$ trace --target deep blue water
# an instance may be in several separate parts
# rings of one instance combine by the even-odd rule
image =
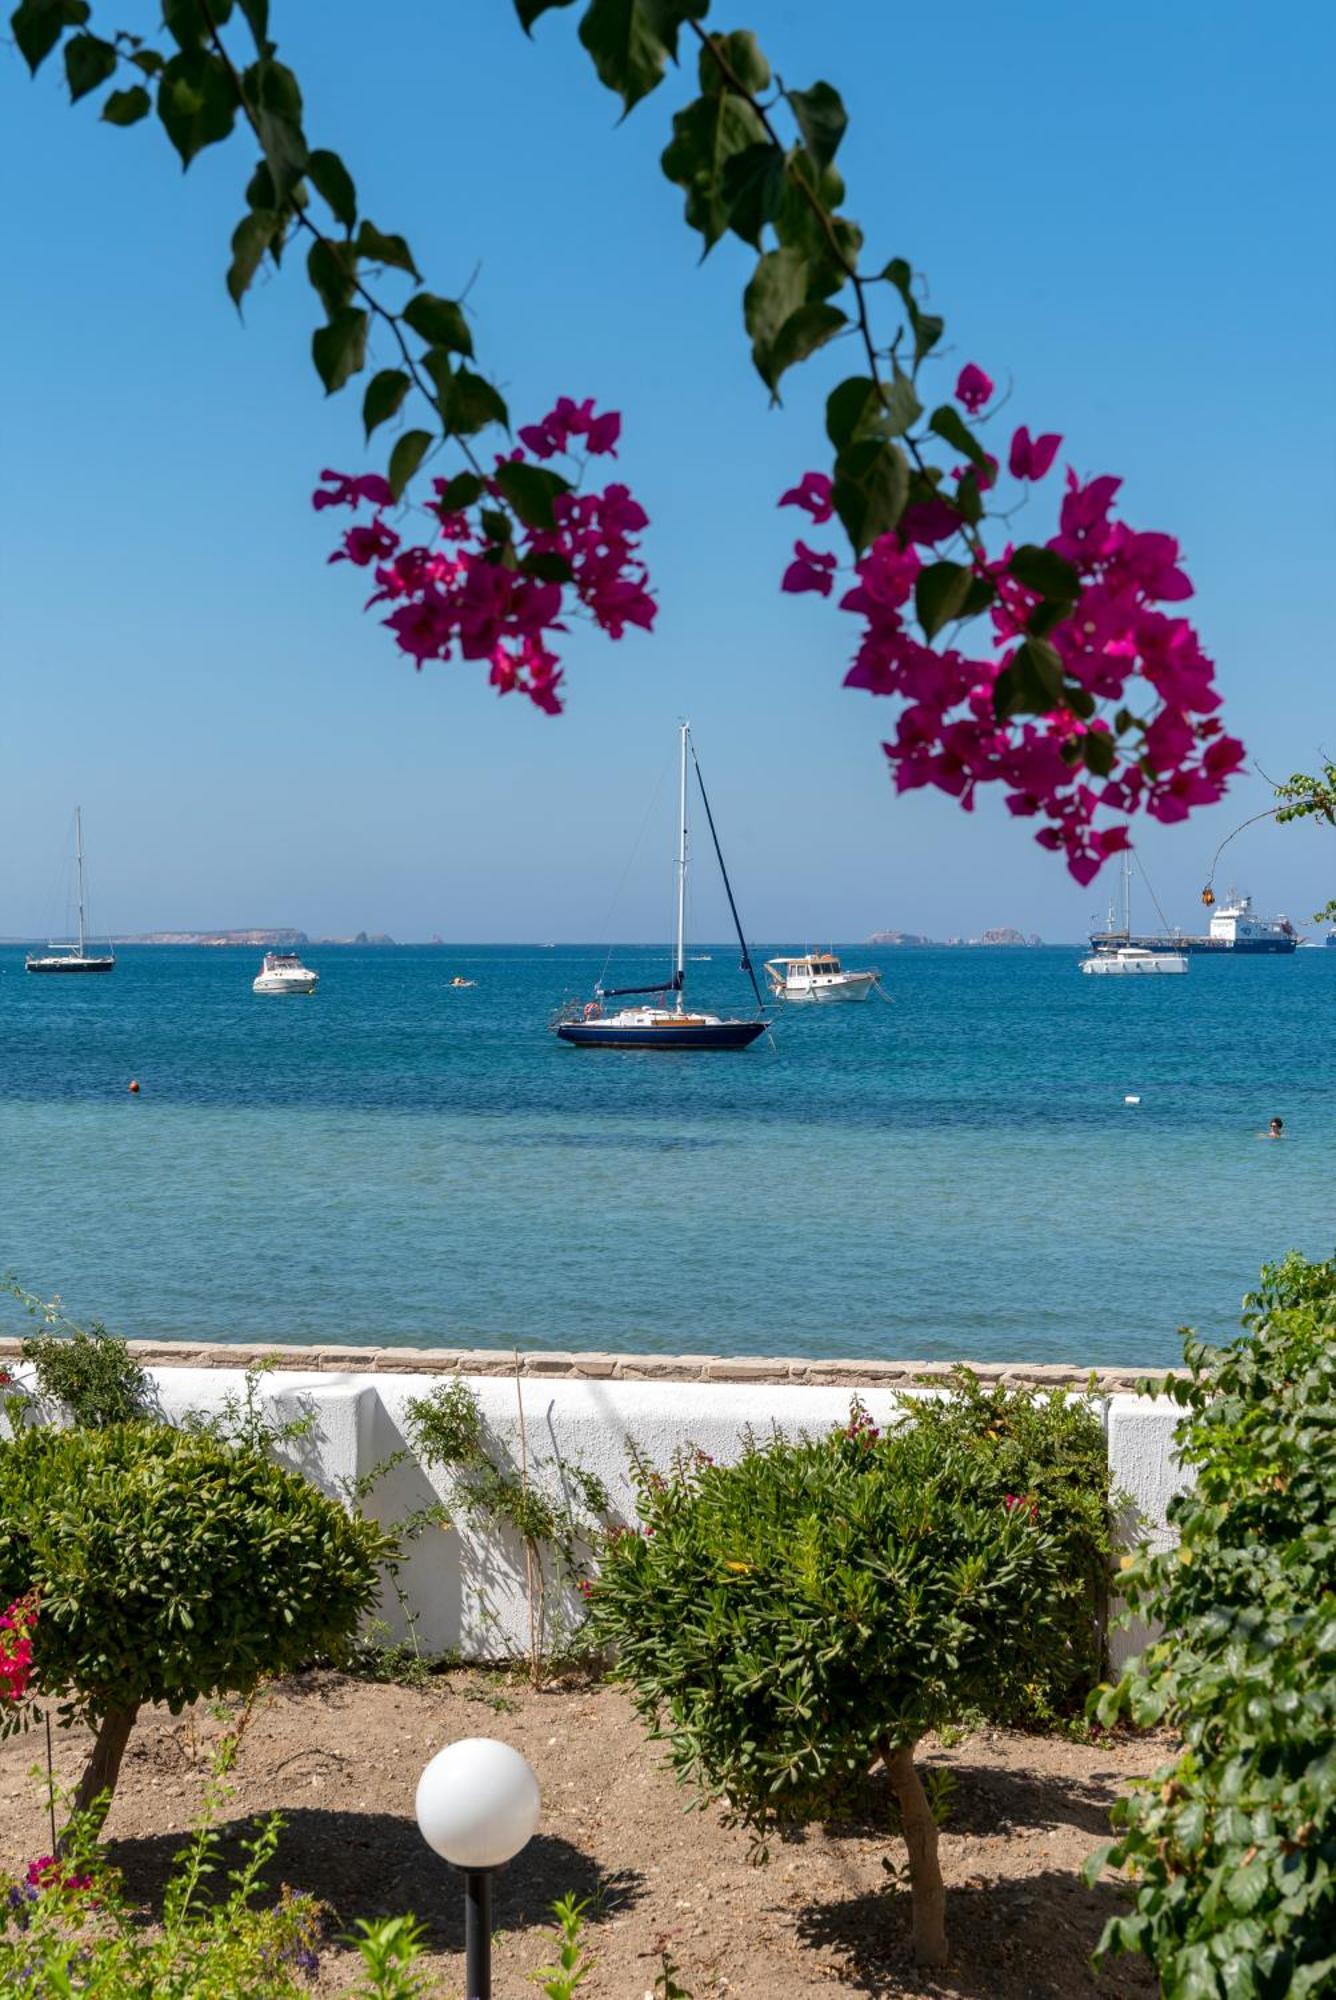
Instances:
[[[882,962],[893,1004],[780,1012],[774,1044],[722,1055],[572,1051],[545,1030],[563,996],[587,993],[605,960],[603,948],[312,948],[322,987],[312,1000],[252,996],[258,952],[128,947],[109,978],[30,978],[16,949],[0,949],[0,1269],[129,1335],[1006,1359],[1159,1366],[1176,1360],[1179,1324],[1225,1332],[1260,1262],[1292,1245],[1326,1255],[1336,1238],[1336,1096],[1330,1085],[1336,950],[1278,959],[1194,959],[1186,979],[1084,980],[1073,949],[846,951],[850,963]],[[694,1000],[735,1012],[746,997],[733,952],[716,945],[711,962],[690,967]],[[614,962],[617,984],[660,974],[663,956],[623,949]],[[1255,1136],[1277,1112],[1290,1134],[1280,1145]]]

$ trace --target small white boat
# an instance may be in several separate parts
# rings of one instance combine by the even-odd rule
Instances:
[[[772,990],[777,998],[792,1002],[832,1003],[866,1000],[881,978],[880,970],[849,971],[844,968],[832,951],[773,959],[765,963],[765,970]]]
[[[1110,951],[1098,951],[1080,961],[1080,969],[1083,974],[1108,975],[1139,975],[1184,974],[1188,971],[1188,957],[1182,952],[1162,951],[1136,946],[1124,946]]]
[[[253,991],[258,994],[297,994],[308,995],[314,993],[319,979],[318,973],[304,966],[298,954],[291,952],[270,952],[265,954],[260,972],[253,982]]]

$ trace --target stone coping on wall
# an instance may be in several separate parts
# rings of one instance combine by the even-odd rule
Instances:
[[[591,1352],[414,1347],[307,1346],[259,1342],[209,1343],[130,1340],[129,1353],[143,1366],[234,1369],[262,1366],[292,1372],[451,1374],[470,1376],[512,1375],[591,1380],[711,1382],[902,1388],[947,1381],[957,1363],[940,1360],[873,1360]],[[1021,1362],[993,1363],[972,1361],[967,1364],[982,1383],[1084,1389],[1103,1395],[1134,1390],[1142,1378],[1178,1371],[1095,1368]],[[0,1337],[0,1362],[19,1359],[21,1340]]]

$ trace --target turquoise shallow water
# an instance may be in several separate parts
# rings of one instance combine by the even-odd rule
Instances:
[[[0,951],[0,1268],[133,1336],[500,1345],[1029,1360],[1158,1366],[1176,1360],[1179,1323],[1225,1331],[1261,1260],[1291,1246],[1326,1255],[1335,1237],[1336,1096],[1329,1086],[1336,952],[1304,951],[1287,960],[1195,960],[1184,980],[1083,980],[1074,949],[882,952],[892,1004],[781,1013],[774,1046],[720,1055],[572,1051],[545,1032],[550,1010],[568,993],[587,992],[605,960],[602,948],[311,949],[323,982],[315,999],[259,999],[249,991],[258,953],[128,947],[110,978],[49,980],[24,975],[20,950]],[[735,1012],[745,996],[733,953],[715,946],[712,963],[691,966],[696,1001]],[[619,984],[660,973],[663,957],[627,949],[614,962]],[[1277,1146],[1254,1136],[1277,1111],[1291,1136]],[[456,971],[479,983],[452,992]]]

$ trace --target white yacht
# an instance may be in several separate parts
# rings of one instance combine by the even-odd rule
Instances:
[[[293,952],[267,952],[264,957],[261,970],[253,982],[253,991],[258,994],[314,994],[320,975],[304,965],[299,955]]]
[[[880,971],[876,969],[860,971],[846,970],[832,951],[772,959],[764,964],[772,991],[777,998],[790,1002],[832,1003],[866,1000],[880,981]]]
[[[1138,975],[1185,974],[1188,970],[1188,959],[1184,953],[1170,950],[1155,950],[1139,946],[1123,946],[1110,950],[1100,950],[1081,960],[1080,969],[1083,974],[1106,975]]]

